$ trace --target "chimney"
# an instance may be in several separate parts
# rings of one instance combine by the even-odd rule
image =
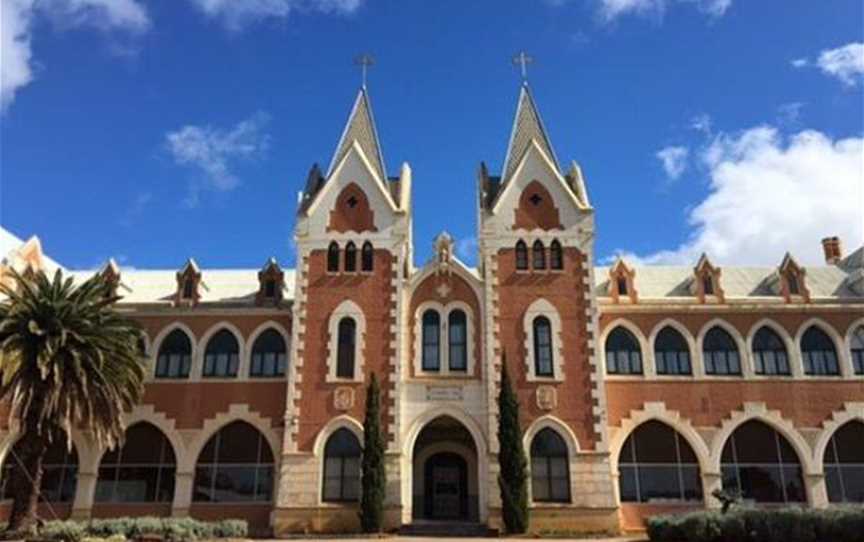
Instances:
[[[836,236],[822,238],[822,245],[826,264],[835,265],[841,261],[843,257],[842,247],[840,238]]]

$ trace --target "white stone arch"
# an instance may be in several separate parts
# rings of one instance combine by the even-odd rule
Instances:
[[[816,439],[813,449],[813,464],[816,472],[824,472],[824,456],[828,443],[835,432],[849,422],[854,421],[864,423],[864,402],[849,402],[844,404],[843,409],[832,412],[831,418],[822,423],[823,427]]]
[[[142,405],[140,404],[135,406],[131,412],[124,414],[123,419],[126,430],[138,423],[143,422],[151,424],[155,427],[166,437],[173,449],[177,466],[185,461],[187,452],[185,443],[181,435],[177,430],[175,420],[167,417],[164,413],[156,410],[152,404]]]
[[[845,345],[844,354],[848,359],[849,376],[860,376],[862,375],[856,375],[851,353],[852,347],[852,338],[855,331],[859,328],[864,328],[864,317],[861,317],[850,324],[845,336]]]
[[[541,381],[564,381],[564,343],[562,337],[562,324],[560,314],[554,304],[541,297],[532,302],[526,310],[523,317],[523,328],[525,336],[524,349],[525,347],[526,380],[530,382]],[[537,376],[535,370],[533,321],[540,316],[544,316],[550,320],[553,348],[553,373],[552,377]]]
[[[164,379],[160,378],[159,380],[193,380],[196,378],[195,367],[195,360],[198,355],[198,341],[195,334],[189,326],[183,322],[179,321],[175,321],[170,324],[162,328],[153,340],[148,355],[151,366],[148,371],[148,379],[155,379],[156,363],[162,344],[171,332],[179,329],[185,333],[190,342],[191,350],[190,370],[189,377],[184,379]]]
[[[723,420],[719,429],[713,436],[711,447],[711,462],[712,472],[720,472],[722,451],[732,433],[739,427],[749,421],[754,420],[762,422],[774,429],[790,444],[795,451],[805,476],[819,473],[812,460],[813,455],[810,447],[806,440],[796,428],[792,422],[782,417],[781,412],[774,410],[768,410],[764,402],[745,402],[742,410],[733,411],[730,417]]]
[[[291,339],[291,335],[283,325],[274,320],[270,319],[257,326],[251,333],[246,343],[245,368],[245,372],[244,377],[249,379],[261,377],[252,377],[249,373],[251,370],[251,358],[255,343],[261,334],[270,329],[275,330],[284,340],[286,348],[286,380],[289,369],[287,366],[291,363],[290,355],[292,350]],[[241,366],[245,362],[241,362]]]
[[[568,425],[559,418],[553,415],[547,414],[536,419],[526,430],[523,436],[523,445],[526,455],[530,457],[530,450],[532,441],[537,434],[544,429],[551,429],[561,436],[568,448],[568,455],[571,461],[575,460],[578,454],[581,450],[576,436]]]
[[[755,360],[753,356],[753,341],[758,330],[765,326],[779,335],[787,351],[787,358],[790,365],[791,375],[797,377],[803,375],[803,368],[801,362],[800,351],[797,349],[789,331],[772,318],[762,318],[753,324],[748,331],[746,338],[746,354],[755,376],[761,376],[756,374]]]
[[[742,375],[740,376],[735,375],[725,378],[732,378],[751,377],[753,374],[753,369],[747,349],[746,341],[739,330],[723,318],[713,318],[707,322],[701,327],[696,339],[696,344],[698,356],[698,363],[693,361],[694,374],[702,377],[719,378],[724,378],[724,375],[707,375],[706,373],[703,352],[703,345],[705,336],[713,327],[719,327],[728,332],[735,342],[738,349]]]
[[[851,370],[851,361],[846,354],[845,342],[835,328],[820,318],[816,317],[811,317],[805,321],[799,326],[795,336],[795,340],[796,354],[801,361],[802,371],[804,375],[803,360],[803,353],[801,341],[805,332],[811,327],[817,327],[826,334],[831,340],[835,349],[841,377],[848,377],[852,376]]]
[[[82,473],[95,473],[98,468],[99,462],[101,458],[101,452],[83,431],[73,430],[71,434],[72,443],[78,456],[78,470]],[[16,422],[14,425],[10,425],[9,429],[0,440],[0,467],[2,467],[9,458],[8,455],[10,451],[22,436],[19,425]],[[61,444],[66,445],[63,441]]]
[[[366,326],[365,314],[360,306],[351,299],[344,299],[331,313],[328,320],[328,333],[329,331],[327,361],[328,365],[327,382],[340,382],[347,381],[362,382],[364,377],[363,367],[364,361]],[[338,335],[339,322],[346,317],[352,318],[356,324],[354,377],[350,379],[337,377]]]
[[[321,428],[316,436],[313,446],[313,453],[316,458],[323,461],[324,455],[324,448],[331,435],[340,429],[347,429],[352,432],[361,444],[361,448],[364,440],[364,431],[362,423],[348,415],[340,415],[330,420]]]
[[[474,311],[468,303],[460,300],[454,300],[444,303],[434,300],[428,300],[418,305],[414,315],[413,338],[413,346],[414,358],[413,363],[415,375],[430,374],[437,376],[455,376],[462,377],[475,375],[477,353],[475,347],[475,333],[477,333],[477,321]],[[466,316],[466,371],[451,371],[449,361],[449,337],[447,333],[450,312],[458,309],[463,311]],[[423,329],[422,320],[423,313],[431,309],[437,311],[439,315],[439,368],[438,372],[430,371],[424,371],[422,367],[422,333]]]
[[[228,380],[242,380],[247,378],[248,369],[246,347],[244,336],[241,330],[234,324],[226,320],[222,320],[209,327],[199,340],[197,347],[197,355],[193,355],[193,361],[191,373],[195,379],[203,380],[204,359],[208,342],[220,331],[224,329],[230,332],[234,336],[238,343],[238,367],[237,376],[233,377],[227,377]],[[207,381],[225,379],[225,377],[209,378],[208,376]]]
[[[695,338],[688,328],[674,318],[664,318],[652,328],[647,339],[648,347],[648,353],[643,357],[647,375],[657,376],[657,371],[655,351],[655,347],[657,336],[664,328],[669,327],[680,333],[688,347],[691,370],[691,375],[658,375],[663,378],[675,377],[690,378],[695,374],[695,366],[697,357],[699,354]],[[650,359],[650,363],[646,362]]]
[[[449,417],[460,423],[469,433],[473,439],[477,457],[477,477],[479,522],[485,522],[488,515],[487,503],[488,481],[488,446],[481,426],[469,415],[463,411],[453,406],[443,405],[423,412],[415,418],[403,435],[404,448],[407,452],[402,454],[401,464],[403,476],[402,483],[402,503],[409,503],[406,509],[408,519],[413,517],[412,487],[414,474],[413,469],[414,451],[417,439],[423,429],[431,422],[442,417]]]
[[[647,375],[649,372],[654,373],[653,360],[653,353],[650,352],[650,344],[639,327],[626,318],[620,317],[606,325],[601,333],[597,346],[602,349],[603,370],[605,375],[614,377],[621,376],[638,377]],[[633,334],[639,344],[642,362],[642,375],[620,375],[607,373],[606,346],[608,335],[618,327],[625,329]],[[650,354],[650,359],[651,363],[648,363]]]
[[[465,282],[473,293],[478,306],[482,306],[484,297],[482,283],[475,274],[470,271],[455,255],[451,255],[450,264],[447,269],[448,272],[453,272]],[[434,257],[428,261],[426,265],[411,277],[407,289],[410,298],[413,296],[419,286],[427,279],[441,270],[440,265]]]

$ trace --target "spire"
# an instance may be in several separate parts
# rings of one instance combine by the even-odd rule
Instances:
[[[328,179],[339,162],[348,152],[355,140],[357,142],[381,181],[386,182],[386,172],[369,99],[365,85],[359,91],[350,115],[326,175]]]
[[[516,113],[502,173],[503,182],[507,182],[513,173],[529,147],[533,139],[553,163],[560,173],[558,162],[527,84],[523,82],[521,89]]]

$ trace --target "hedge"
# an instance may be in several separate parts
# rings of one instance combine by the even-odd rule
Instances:
[[[726,513],[703,511],[679,515],[654,516],[647,521],[647,532],[651,542],[862,542],[864,538],[864,508],[834,508],[822,510],[795,508],[769,509],[739,508]]]
[[[125,517],[113,519],[96,519],[85,522],[71,520],[46,522],[39,531],[39,539],[61,542],[81,542],[90,537],[104,539],[131,539],[143,535],[154,535],[170,541],[223,538],[246,538],[248,529],[246,521],[233,519],[211,522],[199,521],[191,518]]]

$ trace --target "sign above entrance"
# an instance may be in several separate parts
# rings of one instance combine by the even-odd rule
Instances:
[[[463,399],[462,388],[455,386],[426,386],[426,397],[427,401],[461,402]]]

